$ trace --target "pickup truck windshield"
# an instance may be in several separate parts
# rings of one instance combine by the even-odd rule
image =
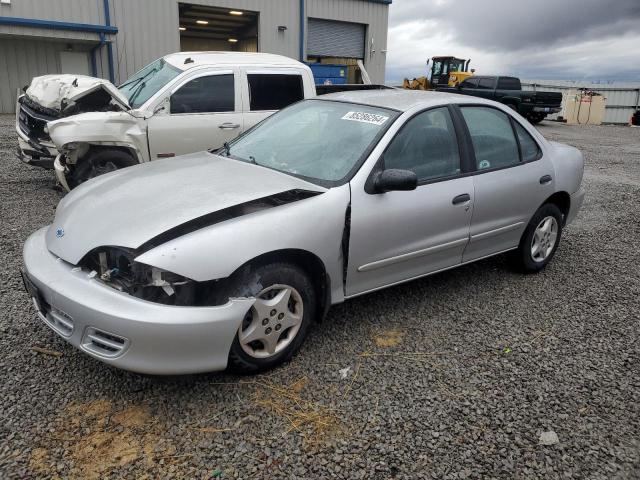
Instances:
[[[164,61],[163,59],[159,59],[143,68],[118,87],[121,93],[127,97],[129,104],[132,108],[138,108],[169,82],[183,72]]]
[[[293,105],[270,117],[255,128],[227,145],[222,151],[229,156],[304,178],[325,186],[333,186],[341,184],[357,170],[364,154],[379,138],[393,122],[397,115],[395,111],[363,105],[321,100],[307,100]]]

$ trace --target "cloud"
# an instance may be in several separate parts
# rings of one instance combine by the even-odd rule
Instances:
[[[436,55],[452,55],[472,59],[472,65],[480,73],[494,74],[507,73],[529,78],[605,79],[640,80],[640,8],[640,0],[603,1],[599,0],[539,0],[535,1],[493,0],[396,0],[391,6],[387,61],[387,79],[399,82],[403,77],[424,75],[426,59]]]

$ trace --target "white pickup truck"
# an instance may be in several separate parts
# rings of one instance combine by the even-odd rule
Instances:
[[[143,162],[219,147],[281,108],[305,98],[315,97],[316,91],[312,73],[308,66],[286,57],[271,54],[227,52],[183,52],[168,55],[149,64],[117,88],[107,80],[75,75],[48,75],[34,78],[26,93],[18,98],[16,125],[19,141],[18,156],[27,163],[54,168],[59,181],[67,190],[95,176],[117,169]]]

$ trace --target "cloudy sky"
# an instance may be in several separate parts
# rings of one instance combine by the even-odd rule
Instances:
[[[433,56],[448,55],[471,59],[471,67],[484,74],[512,74],[528,79],[553,79],[619,81],[640,81],[640,0],[394,0],[390,8],[387,66],[387,80],[391,82],[401,81],[405,77],[416,77],[426,74],[425,61]]]

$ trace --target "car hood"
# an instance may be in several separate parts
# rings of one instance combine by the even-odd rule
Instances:
[[[52,253],[72,264],[77,264],[89,251],[101,246],[117,246],[135,249],[169,231],[174,232],[182,225],[189,224],[192,231],[200,219],[204,223],[213,221],[210,214],[286,192],[305,192],[324,193],[326,189],[292,176],[263,167],[203,152],[170,159],[160,160],[127,168],[98,177],[76,188],[62,200],[58,206],[54,221],[47,232],[47,246]],[[218,216],[217,222],[227,218]]]
[[[112,100],[123,109],[129,110],[130,108],[127,98],[109,81],[93,77],[81,75],[60,74],[58,75],[46,75],[33,78],[25,93],[32,100],[44,107],[58,111],[62,113],[70,107],[74,106],[82,99],[92,95],[96,95],[102,91],[108,94],[100,97],[101,102],[91,102],[93,107],[100,109],[107,106],[99,103],[108,103]]]

